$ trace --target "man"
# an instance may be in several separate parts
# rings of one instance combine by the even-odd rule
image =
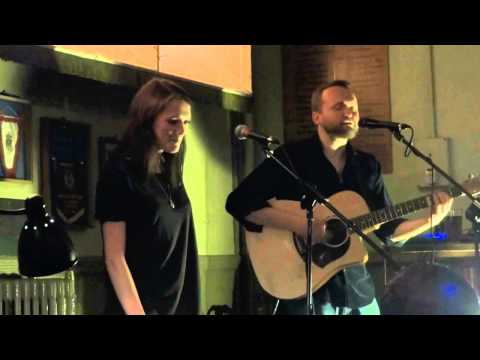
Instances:
[[[348,190],[355,191],[363,197],[372,211],[392,205],[384,185],[379,162],[370,154],[354,149],[349,142],[358,132],[359,115],[358,102],[347,81],[337,80],[315,90],[311,100],[312,120],[316,127],[316,134],[311,138],[282,146],[275,151],[276,156],[295,171],[304,180],[317,186],[318,190],[327,198],[338,192]],[[261,232],[264,225],[290,231],[306,238],[306,219],[269,206],[267,200],[271,199],[300,201],[303,193],[292,178],[271,159],[267,159],[248,176],[227,198],[226,210],[250,231]],[[359,265],[342,270],[334,276],[313,295],[315,314],[380,314],[379,308],[375,299],[374,284],[364,265]],[[377,227],[376,234],[388,244],[402,244],[407,240],[431,228],[431,220],[436,226],[444,218],[451,208],[453,201],[447,194],[440,192],[434,194],[433,215],[413,220],[398,219]],[[305,314],[305,298],[292,300],[281,300],[278,314]],[[318,243],[324,235],[325,224],[321,221],[315,221],[313,225],[313,244]]]

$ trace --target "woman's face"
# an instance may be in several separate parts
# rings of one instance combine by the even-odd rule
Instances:
[[[182,100],[172,100],[163,112],[157,115],[153,123],[153,130],[159,147],[164,151],[168,153],[177,153],[180,149],[181,144],[186,133],[188,125],[191,121],[191,106],[186,102]]]

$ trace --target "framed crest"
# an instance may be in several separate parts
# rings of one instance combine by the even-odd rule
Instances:
[[[28,141],[27,136],[29,133],[30,109],[30,104],[28,101],[12,97],[0,95],[0,178],[15,179],[20,179],[25,180],[30,178],[29,171]]]
[[[86,124],[68,121],[64,119],[42,118],[41,123],[42,140],[46,143],[42,143],[43,155],[43,184],[45,196],[50,198],[51,209],[53,216],[67,226],[88,226],[89,207],[88,196],[89,155],[90,141],[90,127]]]

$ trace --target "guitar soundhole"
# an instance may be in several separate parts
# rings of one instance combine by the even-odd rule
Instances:
[[[346,226],[338,219],[334,218],[326,221],[326,233],[323,240],[326,247],[337,248],[343,246],[348,240],[348,232]]]
[[[312,248],[312,260],[314,264],[322,268],[344,255],[347,251],[350,245],[350,240],[347,228],[345,226],[340,220],[334,218],[327,221],[326,226],[326,234],[322,243],[314,244]],[[294,235],[294,243],[298,252],[305,262],[306,260],[306,242],[300,237]]]

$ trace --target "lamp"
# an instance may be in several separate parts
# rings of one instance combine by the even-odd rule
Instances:
[[[74,251],[72,242],[68,234],[63,227],[50,217],[46,211],[46,207],[41,196],[35,195],[25,200],[25,209],[13,210],[9,211],[1,210],[1,214],[17,215],[26,214],[27,219],[21,231],[18,242],[18,256],[19,270],[20,274],[29,277],[35,277],[52,275],[69,269],[77,263],[78,259]]]

